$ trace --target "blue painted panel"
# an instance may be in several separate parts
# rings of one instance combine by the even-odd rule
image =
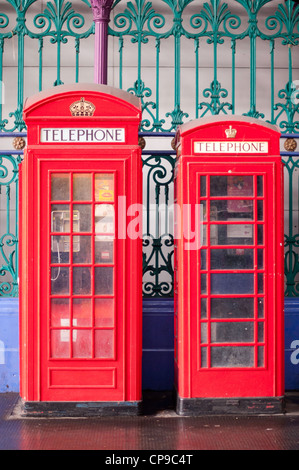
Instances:
[[[285,301],[285,390],[299,390],[299,298],[286,298]]]
[[[11,392],[19,392],[19,306],[18,299],[10,298],[0,298],[0,393]]]
[[[172,390],[174,381],[174,306],[173,299],[143,299],[143,347],[142,370],[142,386],[143,390]]]

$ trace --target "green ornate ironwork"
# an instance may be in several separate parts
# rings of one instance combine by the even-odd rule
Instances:
[[[5,219],[1,220],[0,245],[0,296],[18,297],[18,214],[17,210],[18,192],[18,174],[19,176],[18,166],[21,160],[21,155],[5,154],[1,152],[0,157],[0,198],[4,200],[5,214]]]
[[[143,108],[142,135],[148,132],[162,137],[175,132],[178,125],[191,118],[209,115],[243,113],[278,125],[284,134],[291,135],[299,131],[299,78],[294,73],[293,62],[298,50],[299,32],[299,4],[291,0],[206,0],[115,0],[109,26],[110,44],[118,43],[118,83],[113,84],[140,97]],[[25,89],[24,72],[28,43],[32,45],[30,55],[35,52],[38,64],[38,91],[43,89],[45,81],[45,44],[55,50],[53,86],[57,86],[70,79],[69,70],[73,73],[73,81],[80,81],[81,43],[94,35],[94,27],[89,0],[47,0],[42,11],[36,14],[37,0],[2,0],[0,8],[0,134],[7,135],[25,130],[22,114]],[[158,202],[152,218],[148,214],[145,226],[144,243],[144,296],[169,296],[173,295],[172,276],[173,238],[171,224],[165,216],[172,204],[173,173],[175,160],[172,150],[168,152],[143,152],[144,181],[146,186],[146,205],[149,210],[151,202]],[[2,204],[2,213],[6,212],[5,225],[1,225],[0,242],[0,275],[4,279],[0,286],[0,295],[17,296],[17,225],[13,228],[9,215],[17,208],[17,202],[12,199],[12,188],[17,186],[19,155],[8,151],[0,156],[0,184]],[[299,156],[294,152],[283,155],[289,191],[289,227],[286,227],[285,248],[286,295],[299,296],[299,260],[298,255],[299,235],[294,222],[294,194]],[[15,70],[17,87],[9,91],[11,98],[16,88],[15,109],[8,109],[1,101],[2,91],[6,84],[5,49],[13,42],[18,61]],[[261,48],[269,59],[269,75],[267,82],[269,109],[263,109],[258,94],[260,85],[257,53]],[[247,50],[249,79],[241,110],[237,99],[239,90],[245,86],[238,78],[239,53],[242,47],[243,52]],[[63,66],[63,47],[74,48],[74,63],[72,68],[68,67],[68,76]],[[287,65],[285,76],[276,74],[277,49],[285,56]],[[188,47],[189,72],[192,76],[192,86],[183,78],[184,52]],[[167,77],[168,89],[162,88],[164,75],[162,59],[166,51],[170,66]],[[135,66],[136,74],[133,80],[126,67],[126,52],[130,46],[130,64]],[[202,58],[205,52],[211,72],[208,76],[202,72]],[[151,58],[151,74],[144,64],[144,57]],[[193,96],[192,105],[187,109],[186,96]],[[220,68],[226,58],[225,74]],[[90,67],[93,63],[93,51],[90,52]],[[161,92],[167,93],[167,105]],[[10,181],[8,177],[10,170],[14,178]],[[162,205],[166,209],[161,216]]]
[[[265,118],[265,114],[257,109],[257,41],[263,41],[269,44],[271,112],[268,121],[278,124],[284,132],[294,132],[298,127],[298,105],[294,106],[290,98],[293,90],[292,63],[293,47],[298,45],[299,5],[291,0],[278,4],[275,13],[267,17],[263,16],[263,8],[273,0],[237,0],[227,3],[217,0],[202,3],[196,0],[160,0],[160,10],[163,3],[168,6],[172,16],[172,25],[167,29],[165,16],[160,13],[158,3],[145,0],[136,0],[125,3],[118,0],[114,3],[114,8],[124,5],[123,11],[116,14],[108,32],[119,39],[119,85],[123,88],[123,52],[125,40],[130,38],[131,42],[137,45],[137,81],[128,89],[142,99],[144,115],[142,130],[147,131],[160,132],[173,131],[185,120],[190,117],[190,111],[186,112],[182,109],[181,58],[181,41],[183,37],[194,43],[195,99],[195,110],[194,117],[201,117],[206,114],[235,113],[236,73],[236,53],[238,45],[247,38],[249,42],[249,57],[250,79],[249,108],[244,114],[258,118]],[[161,116],[159,111],[160,107],[160,54],[162,47],[167,47],[173,42],[174,56],[173,60],[174,86],[173,109]],[[275,62],[274,57],[275,45],[278,40],[285,47],[288,57],[289,74],[287,82],[275,96]],[[156,46],[156,76],[155,91],[146,84],[146,75],[142,71],[142,49],[146,55],[146,48],[150,38],[154,38]],[[211,48],[213,79],[201,92],[199,86],[200,71],[199,58],[203,42]],[[231,91],[221,85],[219,78],[218,56],[220,47],[227,56],[231,55]],[[192,5],[199,11],[188,17],[187,9]],[[236,13],[236,2],[243,8],[242,15]],[[165,123],[170,117],[170,125]],[[280,102],[274,102],[278,97]]]

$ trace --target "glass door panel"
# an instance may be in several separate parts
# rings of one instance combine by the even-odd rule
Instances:
[[[115,355],[115,291],[114,287],[115,269],[115,206],[114,202],[115,186],[114,173],[102,172],[80,172],[72,171],[68,173],[50,173],[51,200],[50,205],[50,285],[50,353],[52,358],[87,359],[113,359]]]

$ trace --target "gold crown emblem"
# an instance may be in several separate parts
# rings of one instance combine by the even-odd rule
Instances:
[[[232,126],[230,125],[229,129],[226,129],[225,132],[227,138],[235,138],[237,131],[236,129],[232,129]]]
[[[73,116],[93,116],[95,110],[95,106],[92,102],[85,101],[84,97],[82,97],[81,100],[75,102],[71,104],[70,109],[72,117]]]

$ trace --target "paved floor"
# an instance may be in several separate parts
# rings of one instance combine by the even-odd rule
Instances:
[[[18,418],[11,416],[18,399],[18,395],[13,393],[0,394],[0,450],[95,450],[110,451],[132,451],[145,450],[149,451],[220,450],[299,450],[299,394],[291,396],[287,399],[286,413],[272,416],[221,416],[199,417],[178,417],[173,409],[173,405],[167,394],[156,396],[152,394],[146,406],[144,415],[133,417],[66,418]],[[106,458],[106,452],[100,452],[101,458]]]

